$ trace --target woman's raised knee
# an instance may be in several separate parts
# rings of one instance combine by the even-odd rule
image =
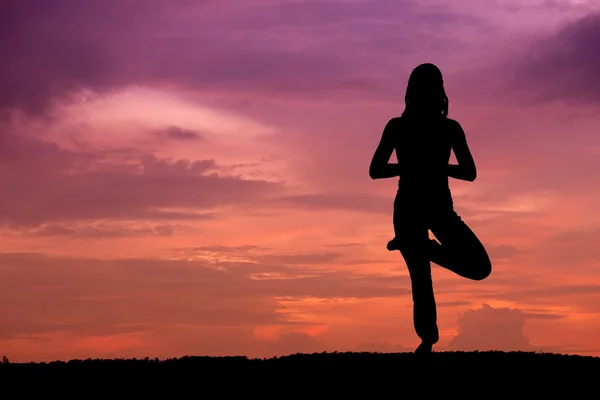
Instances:
[[[479,254],[465,254],[463,253],[459,256],[455,256],[453,260],[454,261],[452,270],[459,274],[459,275],[472,280],[480,281],[486,278],[491,274],[492,266],[490,260],[485,253],[483,255]]]
[[[492,266],[490,260],[487,260],[478,262],[471,270],[470,279],[474,280],[479,281],[486,279],[490,275],[492,270]]]

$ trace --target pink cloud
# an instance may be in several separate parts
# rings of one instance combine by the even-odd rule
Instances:
[[[495,308],[485,304],[479,309],[466,311],[458,318],[458,334],[448,343],[448,349],[464,351],[473,351],[477,350],[482,351],[490,350],[509,351],[534,351],[535,347],[530,342],[523,334],[523,329],[526,319],[522,312],[517,309]]]
[[[19,135],[3,134],[2,160],[4,167],[0,172],[0,183],[8,189],[0,200],[0,221],[11,226],[40,224],[45,222],[91,220],[104,218],[129,219],[203,219],[212,217],[211,209],[233,203],[258,202],[270,193],[277,193],[282,186],[272,182],[218,176],[211,173],[219,168],[212,159],[195,161],[159,159],[151,155],[140,154],[134,150],[125,150],[126,155],[137,162],[116,162],[110,156],[123,155],[123,151],[78,153],[61,149],[55,144],[25,139]],[[187,211],[162,211],[167,208],[189,209]]]

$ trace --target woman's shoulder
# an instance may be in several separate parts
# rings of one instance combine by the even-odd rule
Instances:
[[[388,121],[386,125],[385,131],[393,132],[397,132],[403,126],[403,122],[401,117],[393,117],[388,120]]]
[[[454,128],[459,127],[461,126],[459,122],[457,120],[445,117],[444,120],[447,126],[450,127]]]
[[[403,120],[402,116],[395,116],[397,117],[392,117],[388,122],[388,124],[398,125],[402,123],[403,121]]]
[[[388,124],[397,128],[407,128],[411,126],[415,125],[415,121],[414,121],[409,118],[405,116],[400,115],[392,118],[389,120]]]
[[[462,132],[462,127],[460,123],[456,120],[449,118],[444,118],[444,126],[450,134],[454,134]]]

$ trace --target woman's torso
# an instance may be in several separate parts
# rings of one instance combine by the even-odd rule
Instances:
[[[399,186],[396,201],[412,209],[416,207],[435,207],[452,208],[452,201],[448,179],[448,165],[451,153],[450,126],[447,119],[443,117],[421,121],[399,118],[395,149],[400,170]]]

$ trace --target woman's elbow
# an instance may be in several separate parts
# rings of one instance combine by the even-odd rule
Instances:
[[[471,182],[474,182],[477,177],[477,173],[476,170],[472,170],[467,177],[467,180]]]
[[[380,175],[378,169],[375,165],[371,164],[369,168],[369,174],[370,178],[374,180],[380,178]]]

